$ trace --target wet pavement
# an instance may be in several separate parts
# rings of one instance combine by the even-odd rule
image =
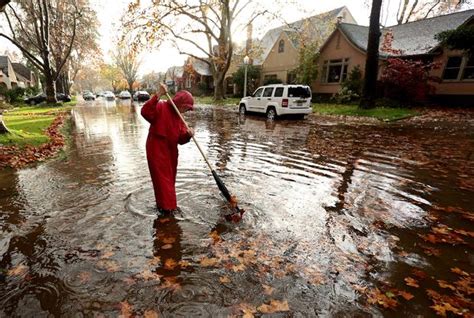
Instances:
[[[363,123],[314,117],[306,120],[280,120],[273,122],[254,116],[239,117],[236,107],[198,106],[195,112],[186,116],[210,161],[246,212],[240,224],[230,224],[222,217],[229,211],[196,147],[191,143],[181,146],[177,180],[178,203],[183,212],[173,217],[156,216],[145,151],[148,124],[139,116],[141,106],[123,102],[97,101],[79,104],[73,111],[73,135],[67,158],[16,171],[0,170],[0,316],[37,317],[114,317],[118,316],[211,317],[269,316],[274,317],[435,316],[434,305],[450,303],[459,310],[458,314],[472,314],[472,279],[473,258],[474,133],[472,121],[459,124],[436,122]]]

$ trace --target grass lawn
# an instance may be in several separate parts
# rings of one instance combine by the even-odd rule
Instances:
[[[221,101],[215,101],[213,96],[205,96],[203,97],[195,97],[195,100],[196,104],[218,105],[238,105],[240,98],[227,98]]]
[[[372,109],[365,110],[359,109],[357,105],[332,104],[315,103],[313,106],[313,112],[324,115],[339,115],[356,116],[371,117],[386,121],[390,121],[397,120],[414,116],[418,114],[415,110],[404,108],[391,108],[379,107]]]
[[[0,135],[0,144],[7,145],[16,145],[22,147],[28,145],[32,145],[36,146],[48,141],[49,137],[44,134],[44,130],[48,128],[58,113],[70,110],[72,106],[64,105],[59,107],[41,106],[32,106],[19,108],[3,113],[3,120],[11,133],[9,134]]]

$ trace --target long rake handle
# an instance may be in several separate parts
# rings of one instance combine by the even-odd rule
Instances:
[[[205,161],[212,173],[214,170],[211,165],[197,140],[195,138],[193,134],[192,138],[197,147]],[[189,128],[189,127],[187,123],[177,107],[172,99],[168,93],[166,93],[166,95],[171,103],[176,112],[182,121],[185,125],[188,130]]]

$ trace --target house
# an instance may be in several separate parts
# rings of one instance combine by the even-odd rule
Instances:
[[[2,87],[5,89],[9,89],[7,90],[20,86],[14,70],[10,59],[8,55],[2,55],[4,56],[0,56],[0,87]]]
[[[23,88],[31,87],[35,87],[39,84],[35,73],[28,68],[24,65],[20,63],[12,63],[13,68],[17,79],[19,82],[24,84]]]
[[[268,31],[259,43],[263,51],[261,57],[254,60],[254,65],[261,65],[261,82],[264,83],[270,80],[279,80],[285,83],[292,83],[295,79],[292,72],[298,65],[299,55],[299,48],[303,39],[313,42],[319,42],[322,44],[335,28],[338,22],[357,23],[346,6],[340,8],[288,24]]]
[[[202,60],[193,57],[189,57],[186,61],[184,67],[183,78],[184,88],[194,94],[200,95],[211,92],[213,90],[214,86],[213,78],[211,70],[210,65]]]
[[[177,90],[183,89],[183,78],[184,68],[181,66],[173,66],[169,68],[168,68],[164,76],[165,82],[170,90],[179,91]]]
[[[383,69],[384,61],[390,57],[397,57],[415,59],[422,59],[429,62],[438,62],[442,67],[432,70],[430,75],[441,78],[441,82],[434,84],[436,90],[435,94],[440,98],[444,97],[463,96],[471,99],[474,94],[474,61],[461,52],[452,51],[441,46],[439,42],[435,39],[435,35],[443,31],[455,29],[462,25],[474,23],[474,10],[459,12],[389,27],[382,29],[382,35],[390,31],[393,36],[390,52],[384,51],[381,42],[379,66]],[[320,66],[318,79],[312,86],[313,92],[319,95],[333,95],[340,91],[341,84],[354,67],[359,66],[363,74],[365,66],[368,35],[368,27],[347,23],[340,23],[337,28],[329,37],[320,50]]]

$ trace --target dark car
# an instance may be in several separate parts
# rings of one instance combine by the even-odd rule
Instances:
[[[133,95],[133,99],[137,101],[146,101],[150,99],[150,96],[148,92],[144,91],[138,91]]]
[[[36,95],[25,99],[25,103],[32,105],[40,104],[41,103],[46,101],[46,95],[45,93],[41,93]],[[58,93],[57,95],[56,93],[56,99],[59,101],[65,102],[69,102],[71,101],[71,97],[68,95],[62,93]]]

